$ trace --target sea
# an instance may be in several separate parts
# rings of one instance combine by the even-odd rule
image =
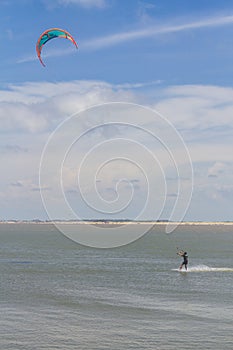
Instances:
[[[134,242],[117,248],[105,249],[86,247],[67,238],[52,224],[28,223],[0,223],[0,350],[53,350],[57,349],[68,350],[72,349],[89,350],[128,350],[132,349],[169,350],[208,350],[233,350],[233,225],[181,225],[171,234],[166,234],[162,225],[155,226],[146,234]],[[178,268],[182,260],[177,254],[177,249],[185,249],[189,258],[188,272],[179,272]]]

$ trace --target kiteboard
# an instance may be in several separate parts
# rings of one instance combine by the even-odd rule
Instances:
[[[172,269],[172,271],[176,271],[177,272],[186,274],[188,271],[189,270],[180,270],[179,268],[177,269]]]

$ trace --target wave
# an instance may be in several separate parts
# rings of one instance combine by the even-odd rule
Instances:
[[[172,269],[173,271],[184,272],[233,272],[233,268],[229,267],[210,267],[206,265],[196,265],[198,266],[189,267],[187,270],[187,271],[183,269],[183,270],[176,269]]]

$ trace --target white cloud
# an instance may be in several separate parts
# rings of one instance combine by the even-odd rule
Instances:
[[[152,97],[146,98],[141,90],[139,96],[133,88],[142,88],[148,84],[136,84],[130,85],[126,84],[112,85],[104,82],[94,81],[70,81],[72,82],[50,83],[28,83],[17,85],[9,85],[9,88],[0,90],[0,110],[1,130],[11,132],[20,131],[25,131],[32,133],[44,131],[46,132],[54,128],[63,120],[74,113],[84,110],[88,107],[108,102],[121,101],[126,101],[138,103],[142,101],[156,110],[174,125],[181,133],[187,143],[198,143],[198,147],[205,144],[207,150],[214,142],[216,146],[220,144],[224,147],[224,143],[230,142],[231,130],[233,127],[233,89],[215,86],[197,86],[193,85],[181,86],[175,86],[164,89],[160,88],[159,85],[151,85],[151,89],[157,92],[152,96],[160,96],[159,101],[153,101]],[[228,151],[224,153],[231,155]],[[222,154],[223,160],[226,156]]]
[[[217,185],[216,191],[217,189],[217,194],[222,198],[224,198],[232,200],[233,194],[233,186],[231,185],[219,185],[218,187]]]
[[[149,38],[167,34],[183,32],[184,31],[218,27],[220,26],[233,25],[233,15],[229,15],[227,16],[211,17],[196,21],[172,25],[170,23],[161,25],[147,27],[125,32],[120,32],[113,34],[101,37],[96,37],[92,39],[88,40],[82,42],[81,37],[78,44],[81,50],[91,50],[89,51],[98,50],[107,47],[117,45],[126,42],[128,42],[145,38]],[[81,5],[88,7],[96,6],[97,7],[103,7],[107,3],[102,0],[58,0],[60,4],[67,5],[71,3]],[[71,47],[64,50],[55,50],[47,51],[47,55],[43,54],[44,57],[55,57],[73,54],[76,49]],[[19,58],[16,63],[23,63],[37,60],[38,59],[36,55],[30,55],[28,56]]]
[[[86,42],[82,43],[82,48],[87,48],[91,50],[99,49],[123,43],[129,41],[137,40],[145,38],[155,37],[155,36],[173,33],[184,32],[182,31],[201,29],[222,26],[229,25],[233,24],[233,15],[227,15],[229,16],[214,17],[204,18],[204,19],[191,22],[172,25],[169,24],[160,26],[154,26],[136,30],[124,32],[117,33],[102,37],[97,37],[93,39]]]
[[[142,23],[147,24],[155,20],[150,16],[150,13],[158,6],[153,3],[153,4],[150,2],[138,1],[138,9],[137,14],[141,22]]]
[[[216,177],[222,173],[223,173],[227,166],[225,163],[221,162],[215,162],[208,170],[208,176],[211,177]]]
[[[214,86],[192,85],[187,85],[183,86],[174,86],[164,90],[160,101],[154,104],[154,108],[156,109],[165,116],[180,130],[184,132],[187,131],[187,136],[190,136],[192,141],[195,138],[199,140],[204,139],[209,141],[209,137],[219,136],[219,142],[220,140],[220,136],[227,135],[230,129],[233,128],[233,89],[229,88]]]
[[[65,50],[61,48],[62,49],[58,49],[52,48],[52,50],[49,46],[47,47],[45,52],[44,49],[41,55],[42,59],[45,64],[44,59],[45,59],[49,57],[62,57],[71,55],[76,53],[77,52],[77,48],[73,45],[68,46],[70,47],[65,47]],[[17,59],[16,63],[20,64],[23,63],[37,61],[38,59],[38,57],[35,53],[34,55],[30,55],[22,57]]]
[[[116,88],[107,83],[95,81],[72,81],[74,82],[54,83],[27,83],[19,85],[11,85],[6,89],[1,91],[0,96],[0,114],[1,130],[9,132],[18,131],[22,131],[32,133],[50,130],[55,127],[60,122],[72,114],[85,109],[88,107],[111,101],[125,101],[129,100],[134,101],[134,97],[128,88],[124,90],[123,84],[120,88]]]
[[[39,110],[34,106],[28,106],[22,103],[13,103],[9,104],[3,103],[0,106],[0,117],[1,127],[2,131],[8,132],[14,130],[17,132],[20,131],[24,131],[32,133],[39,132],[45,129],[48,125],[45,117],[45,113]]]
[[[19,154],[28,152],[28,149],[25,147],[23,147],[19,145],[15,144],[8,144],[0,146],[0,153],[11,154]]]
[[[221,198],[226,198],[230,202],[230,187],[233,159],[231,149],[233,149],[232,131],[233,127],[233,88],[210,86],[174,86],[164,89],[157,85],[151,85],[150,89],[155,93],[143,97],[143,90],[138,94],[134,88],[142,88],[141,84],[130,85],[126,84],[116,85],[95,81],[73,81],[57,83],[27,83],[19,85],[11,85],[0,91],[0,117],[2,134],[0,145],[1,179],[0,197],[4,200],[12,201],[12,209],[16,198],[22,198],[22,206],[24,199],[28,203],[37,196],[40,203],[37,183],[40,158],[42,150],[50,133],[63,121],[72,114],[98,104],[115,101],[125,101],[138,103],[142,100],[147,101],[147,105],[158,111],[180,131],[186,142],[195,166],[200,169],[200,163],[205,164],[205,171],[196,173],[195,182],[213,196],[222,193]],[[99,128],[93,133],[93,137],[86,137],[85,142],[73,154],[77,162],[87,153],[87,147],[95,147],[95,139],[101,144],[115,135],[120,138],[122,134],[130,139],[134,135],[144,146],[151,146],[150,141],[143,133],[131,128],[122,128],[114,125],[103,129]],[[119,180],[124,174],[117,170],[117,162],[105,176],[95,179],[103,181],[98,185],[103,192],[109,188],[115,189],[115,182],[107,182],[107,178]],[[68,162],[65,172],[67,190],[77,187],[76,179],[77,168],[70,166]],[[124,168],[126,177],[140,182],[139,194],[144,188],[140,176],[136,176],[133,167],[129,169]],[[102,159],[110,159],[112,154],[108,143],[104,155],[98,154],[94,159],[97,163]],[[153,118],[141,118],[135,114],[133,119],[146,128],[147,123],[154,123]],[[87,119],[80,120],[80,128],[92,127],[92,121]],[[136,155],[140,160],[144,159],[148,165],[150,161],[137,150]],[[135,155],[135,144],[123,148]],[[96,121],[108,121],[108,113],[104,117],[96,115]],[[62,143],[56,150],[56,155],[62,152]],[[176,193],[176,189],[169,185],[169,193]],[[121,147],[112,145],[114,151],[118,151]],[[215,182],[221,178],[221,182],[218,189]],[[151,96],[161,96],[156,102]],[[159,147],[156,154],[162,159]],[[87,174],[91,172],[91,167],[87,167]],[[199,193],[198,201],[202,197]],[[167,165],[164,159],[163,166]]]
[[[56,2],[60,5],[72,5],[70,4],[81,6],[87,8],[97,7],[98,8],[104,8],[106,5],[106,0],[56,0],[53,2],[57,3]]]

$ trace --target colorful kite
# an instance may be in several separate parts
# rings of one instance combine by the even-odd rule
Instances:
[[[41,58],[41,54],[42,48],[49,40],[56,38],[64,38],[69,39],[78,49],[78,46],[76,42],[72,36],[66,31],[62,29],[56,28],[52,28],[43,32],[39,38],[37,42],[36,49],[38,57],[42,65],[45,66]]]

